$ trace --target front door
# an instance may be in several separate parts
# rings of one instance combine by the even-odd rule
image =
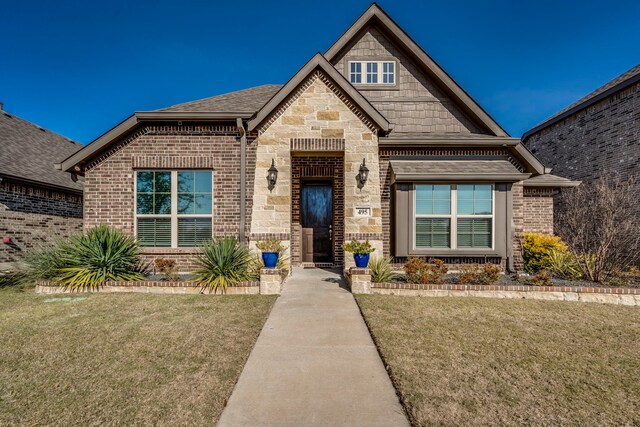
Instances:
[[[332,245],[333,201],[333,190],[331,182],[304,182],[302,186],[301,199],[301,218],[302,228],[307,229],[312,229],[313,235],[312,239],[313,249],[313,262],[333,262]]]

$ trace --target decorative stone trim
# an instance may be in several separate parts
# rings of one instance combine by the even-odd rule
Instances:
[[[43,294],[96,293],[152,293],[156,294],[160,293],[179,294],[201,294],[201,287],[198,283],[190,281],[181,282],[175,281],[138,281],[108,282],[96,289],[74,290],[62,286],[57,283],[49,281],[40,281],[36,283],[36,293]],[[258,294],[260,283],[256,281],[240,282],[228,286],[224,294],[228,295],[245,294]],[[202,294],[213,294],[215,293],[206,291]]]
[[[529,187],[525,187],[524,190],[524,196],[526,196],[552,197],[556,194],[558,190],[554,188],[543,188]]]
[[[276,240],[287,241],[291,239],[290,233],[250,233],[250,241],[272,240]]]
[[[296,151],[301,152],[309,151],[316,152],[320,151],[324,152],[331,151],[344,151],[345,147],[345,139],[335,138],[292,138],[290,142],[290,148],[292,152]]]
[[[347,271],[345,272],[345,276],[346,280],[350,287],[351,292],[355,294],[367,294],[371,293],[371,270],[367,268],[360,268],[352,267]]]
[[[263,268],[261,269],[260,270],[260,275],[275,275],[279,276],[283,273],[282,272],[280,269],[274,268]]]
[[[451,285],[392,283],[372,283],[370,287],[371,293],[377,294],[432,297],[471,297],[548,300],[590,302],[636,306],[640,306],[640,289],[630,288],[609,288],[587,287],[555,286],[515,286],[493,285],[489,286],[475,285]]]
[[[345,233],[345,241],[350,241],[354,239],[357,240],[384,240],[384,236],[383,233]]]
[[[262,268],[260,271],[260,294],[271,295],[276,294],[280,294],[281,292],[283,281],[281,276],[283,270],[275,268],[272,269],[268,268]]]

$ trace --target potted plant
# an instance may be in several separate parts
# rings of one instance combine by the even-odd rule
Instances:
[[[255,246],[262,251],[262,258],[265,268],[275,268],[277,264],[280,252],[284,251],[284,246],[282,245],[280,240],[275,239],[271,240],[258,241]]]
[[[376,250],[372,246],[368,240],[364,242],[360,242],[354,239],[351,242],[343,244],[343,250],[349,252],[353,253],[355,263],[357,268],[366,268],[369,262],[370,254]]]

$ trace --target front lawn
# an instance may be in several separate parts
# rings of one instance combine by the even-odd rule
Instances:
[[[640,308],[586,303],[468,298],[425,298],[373,295],[357,295],[357,300],[414,425],[640,425]]]
[[[218,418],[276,298],[268,296],[210,296],[118,294],[35,295],[33,290],[0,289],[0,425],[213,425]]]

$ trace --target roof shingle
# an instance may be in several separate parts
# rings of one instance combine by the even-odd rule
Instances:
[[[275,94],[283,85],[268,84],[255,87],[184,103],[157,110],[157,111],[196,112],[239,112],[254,113],[264,106]]]
[[[13,177],[64,189],[82,190],[83,186],[82,180],[73,181],[69,173],[54,169],[54,164],[69,156],[83,147],[83,145],[51,131],[45,129],[35,124],[0,110],[0,176]]]

